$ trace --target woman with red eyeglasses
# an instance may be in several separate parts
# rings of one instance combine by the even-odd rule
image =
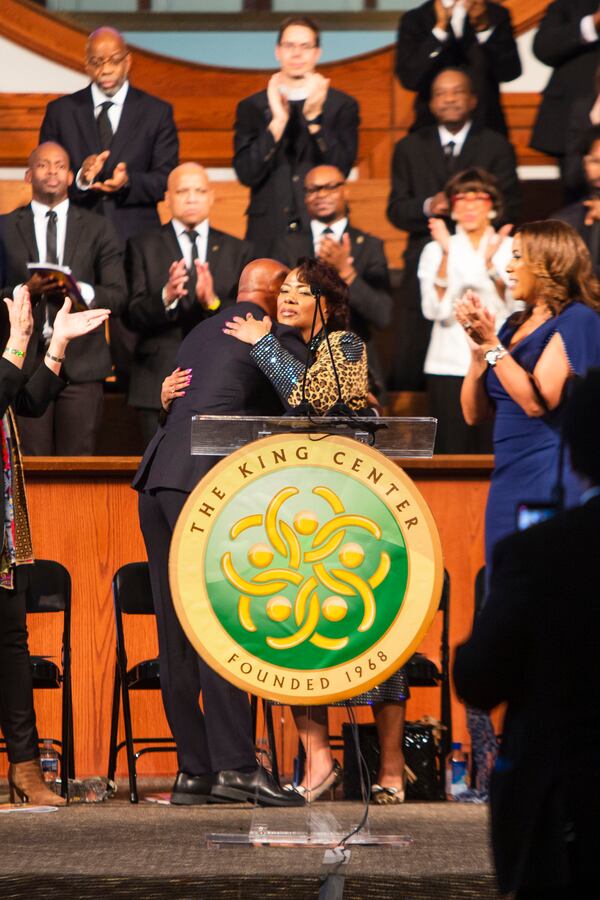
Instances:
[[[513,299],[507,287],[506,267],[511,255],[510,224],[496,232],[494,222],[502,214],[502,197],[495,178],[482,169],[474,168],[453,175],[445,188],[456,230],[452,236],[442,218],[431,218],[429,223],[432,239],[424,248],[420,259],[418,273],[421,290],[421,304],[424,317],[434,322],[424,368],[427,378],[430,414],[438,419],[435,448],[437,453],[491,453],[491,428],[488,423],[474,426],[466,424],[461,411],[460,396],[462,381],[469,368],[471,353],[462,328],[455,318],[454,305],[469,288],[475,290],[486,308],[493,314],[498,328],[510,314],[520,307]]]

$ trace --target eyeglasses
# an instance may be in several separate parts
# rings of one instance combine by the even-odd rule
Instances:
[[[453,195],[451,199],[452,203],[454,204],[460,201],[491,201],[491,194],[485,192],[468,191],[470,192],[463,192]]]
[[[120,54],[115,54],[107,58],[91,58],[87,60],[87,65],[94,70],[100,70],[106,65],[117,66],[122,63],[129,53],[129,51],[126,51]]]
[[[309,186],[305,187],[305,194],[308,196],[312,196],[316,195],[321,192],[329,193],[337,190],[344,185],[344,182],[338,182],[329,184]]]
[[[287,41],[282,41],[279,45],[283,50],[287,51],[291,51],[298,50],[302,52],[307,52],[311,50],[316,48],[316,44],[306,43],[295,43]]]

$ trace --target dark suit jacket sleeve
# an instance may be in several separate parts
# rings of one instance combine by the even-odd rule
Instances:
[[[391,223],[400,229],[410,231],[426,231],[427,218],[422,210],[428,195],[424,194],[414,195],[410,174],[410,160],[405,138],[396,144],[392,160],[392,186],[387,208],[387,216]]]
[[[395,69],[398,79],[406,89],[419,92],[425,87],[432,73],[439,68],[439,55],[443,50],[444,46],[432,32],[435,25],[435,20],[428,9],[417,9],[404,13],[400,21],[396,46]]]
[[[135,238],[128,241],[125,254],[125,266],[129,291],[129,300],[124,319],[128,327],[134,331],[143,334],[149,334],[161,330],[174,320],[168,318],[162,298],[162,291],[168,279],[167,273],[160,284],[152,280],[149,270],[147,255],[144,251],[142,240]]]
[[[471,637],[456,650],[453,675],[457,694],[466,702],[479,709],[490,709],[517,694],[523,676],[531,636],[529,629],[535,627],[536,615],[532,608],[536,594],[536,585],[532,570],[531,553],[526,549],[531,545],[530,536],[525,532],[509,537],[497,545],[494,555],[493,572],[488,600],[476,621]]]
[[[28,380],[22,370],[18,368],[9,361],[0,357],[0,416],[4,415],[9,405],[12,405],[17,414],[32,417],[39,417],[44,413],[49,403],[58,396],[65,386],[65,382],[51,371],[46,365],[42,364]]]
[[[269,123],[269,117],[264,115],[264,111],[249,98],[238,103],[234,128],[234,153],[233,166],[240,181],[246,186],[254,187],[261,183],[270,173],[274,169],[277,145],[268,127]]]
[[[477,43],[484,54],[488,70],[497,83],[512,81],[521,75],[522,69],[518,50],[514,35],[510,12],[496,3],[489,3],[488,7],[490,19],[493,31],[488,40],[481,44],[477,41],[476,33],[470,28],[465,30],[465,34],[471,33],[473,41]]]
[[[558,0],[549,6],[533,42],[533,52],[540,61],[551,67],[556,67],[580,53],[585,46],[581,36],[580,25],[582,17],[581,12],[573,8],[575,0]]]
[[[157,125],[149,170],[144,172],[136,171],[128,171],[129,182],[119,199],[119,204],[125,206],[154,204],[163,199],[169,173],[178,165],[179,153],[179,140],[173,117],[172,107],[168,104],[161,102],[161,114]]]
[[[322,158],[320,163],[337,167],[347,176],[352,168],[356,158],[358,143],[359,110],[357,101],[351,97],[345,97],[341,106],[335,116],[330,117],[324,113],[321,130],[310,137],[318,146]]]
[[[91,307],[98,308],[108,308],[116,316],[120,316],[125,310],[127,303],[127,289],[124,272],[122,252],[112,225],[105,219],[101,219],[94,262],[95,278],[94,285],[95,297]]]
[[[50,141],[60,143],[60,131],[58,121],[55,112],[55,102],[50,102],[47,106],[40,130],[39,140],[39,144]]]
[[[364,267],[349,287],[349,295],[350,307],[375,328],[383,329],[390,324],[393,304],[392,300],[389,273],[382,242],[374,238],[369,238],[369,253]]]

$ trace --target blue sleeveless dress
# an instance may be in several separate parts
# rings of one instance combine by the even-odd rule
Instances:
[[[563,405],[544,416],[530,418],[502,387],[494,367],[489,367],[486,376],[486,390],[495,406],[494,439],[495,465],[486,510],[485,532],[486,554],[486,572],[489,580],[493,548],[498,541],[516,530],[516,509],[520,501],[549,502],[558,474],[560,435]],[[583,376],[589,368],[600,366],[600,315],[580,302],[573,302],[558,315],[545,322],[511,349],[511,355],[527,371],[532,373],[545,347],[557,331],[561,336],[572,371],[576,376]],[[576,478],[566,460],[563,471],[566,506],[577,505],[580,491]],[[506,322],[499,332],[499,340],[507,347],[517,327]]]

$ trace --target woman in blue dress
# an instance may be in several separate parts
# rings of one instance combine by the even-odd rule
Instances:
[[[485,536],[488,577],[495,543],[516,529],[517,507],[520,501],[553,501],[559,473],[560,430],[566,387],[571,378],[584,375],[589,368],[600,365],[600,284],[594,276],[590,255],[581,237],[569,225],[553,219],[524,225],[514,239],[513,256],[507,268],[512,295],[526,304],[523,312],[512,315],[496,335],[494,320],[471,291],[457,304],[456,315],[471,340],[472,362],[462,387],[461,402],[466,422],[472,424],[494,416],[494,443],[495,463],[486,511]],[[574,475],[565,460],[562,476],[566,506],[577,504],[580,492]]]
[[[495,543],[516,529],[517,506],[522,501],[548,502],[555,499],[559,475],[562,413],[568,382],[600,363],[600,284],[594,277],[590,255],[581,237],[568,224],[552,220],[531,223],[523,226],[513,240],[513,256],[507,267],[511,295],[525,304],[524,312],[513,314],[496,335],[494,319],[471,291],[456,305],[455,315],[470,339],[472,354],[470,369],[463,382],[461,402],[466,423],[475,424],[493,416],[495,465],[487,502],[485,526],[486,572],[488,585]],[[478,775],[478,791],[485,798],[490,774],[497,752],[495,732],[488,714],[467,707],[467,718]],[[577,504],[580,490],[566,459],[561,476],[566,505]]]

